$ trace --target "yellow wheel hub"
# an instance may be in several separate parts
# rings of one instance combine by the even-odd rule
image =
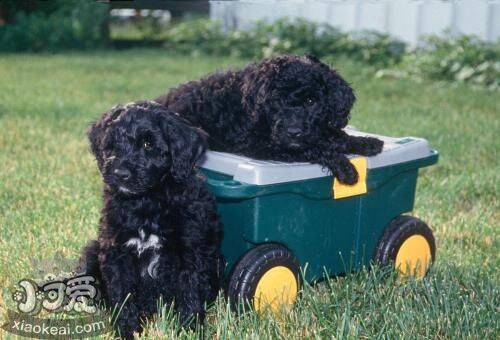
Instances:
[[[274,312],[279,311],[282,306],[292,305],[296,299],[298,291],[298,285],[297,280],[293,272],[288,268],[284,266],[276,266],[267,271],[258,282],[254,296],[253,303],[254,309],[259,312],[269,307]]]
[[[432,260],[431,255],[431,250],[428,242],[422,235],[414,235],[405,240],[398,251],[395,262],[396,267],[402,276],[410,276],[412,275],[418,278],[423,278],[425,275],[429,267]]]

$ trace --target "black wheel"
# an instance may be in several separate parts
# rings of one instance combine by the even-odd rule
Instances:
[[[374,257],[375,261],[382,265],[393,265],[399,272],[403,276],[413,275],[418,278],[424,277],[432,264],[435,260],[435,240],[432,231],[424,221],[414,217],[401,215],[392,220],[382,236],[376,249]]]
[[[299,263],[290,250],[279,244],[269,243],[259,245],[245,253],[233,269],[229,279],[227,294],[230,300],[237,304],[242,302],[251,304],[256,311],[261,311],[269,307],[275,311],[279,309],[284,305],[292,305],[296,299],[301,285],[300,276],[300,268]]]

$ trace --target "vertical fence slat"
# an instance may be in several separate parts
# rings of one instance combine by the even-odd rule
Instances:
[[[488,1],[468,0],[463,0],[457,3],[457,32],[476,35],[482,39],[486,39],[488,30],[487,28],[488,16],[487,12],[488,8]]]
[[[489,8],[489,12],[490,16],[489,25],[488,40],[493,41],[500,39],[500,2],[491,2]]]

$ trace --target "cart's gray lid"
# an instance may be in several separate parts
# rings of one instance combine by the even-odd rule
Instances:
[[[273,161],[262,161],[227,153],[212,151],[207,151],[200,165],[202,168],[226,174],[232,176],[235,181],[251,184],[262,185],[281,183],[308,179],[329,176],[330,172],[319,165],[308,163],[288,163]],[[413,137],[390,137],[367,133],[359,131],[350,126],[345,129],[348,134],[358,136],[370,136],[378,138],[384,141],[384,147],[382,152],[375,156],[367,157],[367,165],[368,169],[372,169],[409,161],[427,157],[433,153],[428,143],[425,139]],[[349,159],[357,155],[348,155]]]

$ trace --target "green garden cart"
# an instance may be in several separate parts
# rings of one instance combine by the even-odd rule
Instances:
[[[418,169],[437,163],[438,152],[430,148],[426,140],[413,137],[394,138],[364,133],[348,127],[348,134],[378,137],[385,142],[383,152],[373,157],[350,156],[350,160],[359,172],[359,181],[353,186],[341,184],[319,165],[304,163],[287,163],[256,160],[231,154],[209,151],[201,167],[207,178],[207,186],[216,197],[224,231],[222,252],[226,260],[227,295],[231,301],[247,301],[258,311],[268,307],[274,309],[294,302],[300,289],[302,276],[306,281],[315,281],[327,275],[335,276],[354,271],[373,262],[393,266],[402,275],[424,277],[435,258],[435,243],[432,231],[425,222],[408,214],[413,209]],[[308,268],[301,273],[301,268]]]

